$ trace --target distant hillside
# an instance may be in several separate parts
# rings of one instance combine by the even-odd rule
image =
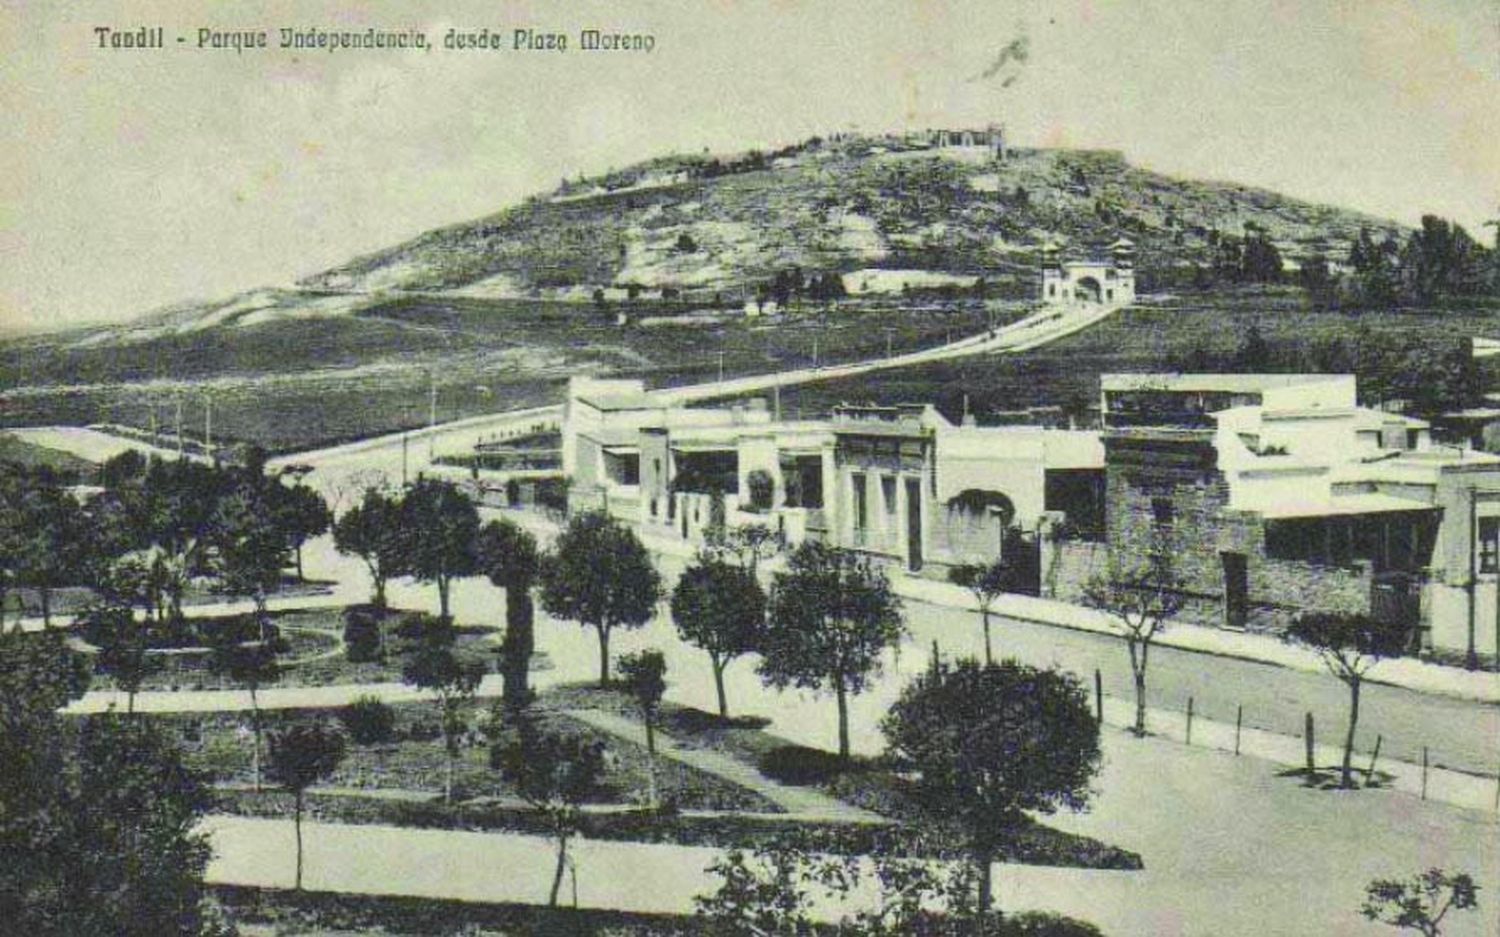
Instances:
[[[1080,254],[1123,235],[1136,241],[1144,275],[1197,262],[1208,264],[1213,232],[1240,235],[1248,224],[1261,227],[1292,264],[1318,244],[1340,259],[1363,225],[1378,239],[1402,229],[1391,222],[1240,185],[1182,180],[1131,167],[1120,154],[1111,151],[1017,150],[998,162],[985,147],[937,147],[900,138],[861,138],[813,141],[772,154],[752,153],[726,160],[674,157],[563,185],[558,191],[477,220],[435,231],[307,279],[304,286],[341,291],[403,290],[450,291],[485,297],[545,296],[586,300],[596,288],[673,288],[685,294],[737,291],[768,280],[782,269],[846,273],[866,268],[932,271],[1030,280],[1036,246],[1051,239]]]

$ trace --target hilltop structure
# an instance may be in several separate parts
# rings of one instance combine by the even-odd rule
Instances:
[[[1136,296],[1134,261],[1135,247],[1128,239],[1120,238],[1107,247],[1105,256],[1069,261],[1061,260],[1061,248],[1054,242],[1049,242],[1041,247],[1041,300],[1046,305],[1111,304],[1129,305]]]

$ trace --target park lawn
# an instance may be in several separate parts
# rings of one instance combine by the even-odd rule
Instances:
[[[831,829],[790,830],[785,833],[813,850],[864,853],[875,851],[895,855],[949,855],[961,848],[952,831],[937,827],[921,814],[907,790],[907,784],[883,759],[855,757],[844,765],[830,752],[794,744],[767,730],[768,721],[758,717],[721,719],[715,714],[665,701],[661,708],[659,733],[683,748],[701,748],[725,754],[755,768],[769,779],[790,786],[812,786],[831,796],[891,820],[890,826],[824,824]],[[1139,855],[1091,838],[1065,833],[1033,821],[1000,850],[997,860],[1029,864],[1118,869],[1141,868]],[[625,693],[577,683],[545,691],[539,703],[562,708],[598,709],[639,719],[639,710]]]
[[[355,662],[348,660],[344,650],[342,608],[318,608],[270,612],[269,621],[280,629],[281,636],[291,648],[279,656],[280,672],[266,687],[300,687],[402,682],[402,659],[399,649],[404,642],[395,633],[395,626],[406,612],[392,609],[385,622],[389,652],[385,660]],[[165,668],[149,676],[143,684],[142,691],[245,689],[241,683],[209,671],[207,648],[188,648],[160,653]],[[457,648],[487,659],[493,654],[499,629],[484,625],[458,625]],[[107,690],[116,687],[113,678],[96,672],[90,689]],[[547,667],[544,654],[533,658],[533,666]]]
[[[74,615],[98,600],[98,594],[93,588],[83,585],[70,585],[53,589],[49,598],[53,617]],[[42,612],[40,593],[31,587],[18,587],[7,591],[6,611],[9,616],[40,617]],[[279,587],[269,597],[274,600],[329,594],[334,583],[321,580],[298,580],[293,577],[285,577]],[[190,582],[183,594],[183,609],[213,605],[236,600],[242,597],[228,595],[211,587],[206,580]]]
[[[321,785],[358,790],[413,792],[416,800],[440,796],[444,787],[447,755],[442,735],[440,710],[436,702],[392,704],[396,724],[391,742],[373,745],[352,745],[342,765]],[[250,741],[245,735],[252,719],[249,712],[153,716],[174,729],[181,739],[187,763],[217,784],[244,785],[253,781]],[[651,762],[643,747],[601,732],[561,714],[543,710],[536,713],[540,724],[547,730],[601,744],[610,755],[593,803],[630,805],[647,803]],[[776,806],[758,794],[678,762],[657,759],[656,778],[660,800],[687,809],[780,812]],[[490,746],[482,728],[492,716],[492,708],[478,702],[470,707],[454,768],[454,798],[515,798],[515,790],[490,763]],[[267,735],[298,721],[334,715],[326,710],[273,710],[261,712]]]

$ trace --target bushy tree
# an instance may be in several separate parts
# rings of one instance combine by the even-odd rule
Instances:
[[[540,556],[535,539],[531,534],[512,522],[503,519],[489,522],[480,531],[477,547],[478,567],[494,585],[505,590],[506,612],[506,631],[500,651],[504,698],[509,706],[527,706],[531,697],[528,682],[530,663],[535,648],[533,587],[539,574]]]
[[[262,643],[266,640],[267,611],[269,595],[280,587],[282,569],[286,565],[289,549],[287,537],[277,523],[267,485],[263,482],[242,484],[220,501],[213,521],[217,568],[226,591],[251,598]]]
[[[1364,917],[1402,929],[1415,930],[1427,937],[1440,937],[1442,922],[1451,911],[1475,910],[1478,906],[1478,887],[1467,873],[1449,873],[1437,867],[1408,879],[1400,880],[1377,879],[1367,886],[1365,900],[1360,910]]]
[[[294,555],[298,581],[305,580],[303,565],[303,547],[306,541],[327,532],[333,519],[327,503],[317,491],[302,484],[284,486],[277,484],[275,488],[274,507],[276,524],[286,537]]]
[[[476,507],[471,499],[450,482],[424,478],[411,488],[402,500],[399,513],[400,533],[399,537],[401,570],[419,581],[435,583],[438,592],[440,617],[450,621],[450,590],[454,579],[475,575],[478,571],[475,547],[480,524]]]
[[[849,755],[848,695],[861,693],[879,670],[882,651],[898,644],[906,632],[900,603],[884,573],[860,555],[809,540],[792,553],[786,570],[775,577],[765,631],[759,643],[762,657],[758,672],[769,686],[832,690],[838,706],[839,755],[846,761]]]
[[[1360,695],[1363,682],[1370,669],[1382,658],[1399,655],[1410,638],[1410,629],[1405,625],[1383,621],[1363,614],[1310,612],[1298,616],[1287,631],[1286,638],[1315,650],[1331,673],[1347,685],[1350,691],[1350,710],[1341,766],[1341,787],[1352,787],[1352,755],[1359,714]]]
[[[78,624],[98,647],[96,666],[99,671],[111,677],[119,690],[127,693],[127,714],[134,714],[135,697],[146,680],[161,669],[160,658],[150,653],[149,629],[145,623],[137,621],[131,607],[110,603],[98,603],[85,610]]]
[[[1074,676],[1054,669],[1041,670],[1010,660],[984,666],[969,658],[951,666],[940,662],[906,687],[881,724],[891,755],[914,771],[917,801],[929,816],[955,825],[963,832],[979,878],[978,907],[982,913],[991,907],[991,864],[1002,845],[1028,822],[1027,812],[1053,813],[1061,806],[1078,811],[1087,805],[1090,782],[1100,766],[1099,727],[1093,717],[1085,691]]]
[[[708,653],[713,671],[720,718],[728,718],[728,709],[724,683],[724,669],[736,658],[756,650],[765,622],[766,594],[751,570],[708,556],[700,556],[699,561],[685,570],[673,590],[670,602],[674,622],[682,639]]]
[[[85,659],[68,647],[61,633],[0,632],[0,795],[0,917],[7,932],[50,937],[97,934],[151,937],[162,934],[207,935],[219,933],[207,911],[202,877],[210,853],[205,837],[194,829],[211,802],[204,784],[183,766],[176,750],[149,722],[102,715],[79,722],[59,716],[58,708],[82,695],[89,681]]]
[[[609,638],[616,628],[636,629],[645,625],[653,615],[661,592],[661,580],[644,546],[634,533],[600,512],[574,516],[543,560],[540,573],[542,606],[551,614],[596,629],[600,654],[600,687],[609,686]]]
[[[1113,556],[1106,570],[1085,584],[1084,604],[1113,616],[1117,620],[1116,631],[1124,640],[1128,650],[1136,700],[1136,707],[1133,731],[1138,737],[1146,734],[1146,677],[1150,651],[1153,641],[1165,624],[1181,607],[1181,582],[1176,575],[1164,550],[1154,550],[1150,556],[1135,560],[1121,560]]]
[[[44,625],[51,626],[51,598],[53,591],[76,580],[82,568],[85,550],[90,542],[81,505],[61,487],[33,477],[23,488],[15,518],[20,539],[16,578],[20,584],[34,588],[39,594]]]
[[[270,774],[274,781],[294,794],[294,824],[296,840],[296,867],[294,888],[302,889],[304,854],[302,828],[305,794],[309,787],[334,773],[346,754],[346,739],[335,726],[321,722],[308,722],[293,725],[273,735],[270,744]]]
[[[386,585],[389,578],[399,574],[401,559],[401,513],[399,501],[385,495],[375,488],[365,490],[362,502],[346,510],[333,527],[335,547],[341,554],[357,556],[366,563],[373,585],[372,603],[380,609],[386,608]]]

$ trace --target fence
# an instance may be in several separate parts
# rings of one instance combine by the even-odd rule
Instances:
[[[1318,744],[1318,731],[1327,725],[1306,711],[1301,737],[1249,726],[1244,705],[1237,704],[1234,724],[1205,718],[1195,711],[1195,697],[1187,696],[1181,710],[1147,706],[1146,733],[1192,746],[1260,758],[1299,770],[1310,783],[1325,775],[1336,781],[1337,766],[1341,765],[1344,746]],[[1421,745],[1421,763],[1379,757],[1386,738],[1377,734],[1374,745],[1361,751],[1357,744],[1353,764],[1364,785],[1399,790],[1429,800],[1500,814],[1500,753],[1495,753],[1496,774],[1481,774],[1441,766],[1441,753]],[[1131,730],[1135,722],[1135,701],[1106,696],[1103,692],[1103,674],[1096,668],[1094,675],[1095,716],[1103,724]],[[1347,725],[1341,718],[1332,722],[1334,737],[1341,741]]]

